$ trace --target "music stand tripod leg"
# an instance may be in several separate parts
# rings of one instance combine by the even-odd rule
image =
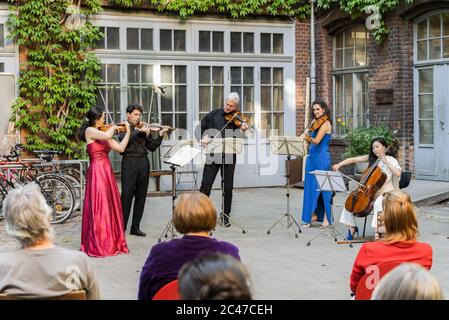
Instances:
[[[175,201],[177,197],[176,190],[176,167],[173,163],[170,167],[172,171],[172,217],[166,226],[158,239],[158,243],[160,243],[162,239],[163,234],[165,238],[169,238],[168,237],[169,232],[171,234],[170,238],[172,239],[176,237],[176,233],[173,222],[173,216],[175,204]]]

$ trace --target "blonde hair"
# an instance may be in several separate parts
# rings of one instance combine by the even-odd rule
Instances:
[[[418,226],[416,210],[408,194],[400,191],[392,191],[385,194],[383,200],[384,211],[383,212],[383,216],[386,232],[384,241],[388,242],[411,241],[416,241],[418,236]]]
[[[173,220],[174,225],[177,231],[183,234],[191,232],[208,232],[215,228],[217,217],[216,210],[211,200],[205,195],[199,192],[190,192],[182,194],[177,204],[174,209]]]
[[[394,269],[382,278],[373,293],[372,300],[444,300],[443,292],[436,278],[426,269],[419,265],[412,263],[404,263]]]
[[[38,186],[33,182],[22,187],[20,186],[10,191],[4,200],[4,212],[6,224],[6,230],[9,235],[19,240],[23,247],[31,247],[46,239],[53,239],[53,232],[51,226],[51,218],[52,210],[48,205]]]

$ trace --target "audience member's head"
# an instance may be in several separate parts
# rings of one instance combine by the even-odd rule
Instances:
[[[250,288],[250,280],[248,272],[244,266],[237,260],[229,255],[218,253],[211,253],[199,257],[185,264],[180,270],[178,275],[180,296],[185,300],[251,300],[252,296]]]
[[[383,212],[383,216],[386,232],[384,240],[388,242],[409,241],[416,241],[418,236],[418,225],[416,212],[409,195],[406,193],[399,191],[392,191],[385,194],[383,200],[384,211]]]
[[[215,228],[217,217],[216,210],[211,200],[205,195],[199,192],[191,192],[182,194],[177,204],[174,209],[173,220],[174,225],[177,231],[183,234],[186,234],[194,232],[209,232]]]
[[[392,270],[384,277],[380,281],[373,293],[372,300],[442,300],[444,299],[442,290],[438,282],[432,274],[428,270],[417,264],[409,263],[404,263]]]
[[[47,204],[44,197],[40,191],[39,187],[33,182],[22,187],[18,187],[10,191],[4,200],[4,213],[6,224],[6,230],[9,235],[19,240],[24,248],[33,247],[45,240],[53,240],[53,234],[51,224],[51,218],[52,210]]]

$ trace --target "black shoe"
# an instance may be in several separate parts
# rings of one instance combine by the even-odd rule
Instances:
[[[230,227],[231,225],[231,221],[230,223],[229,219],[227,215],[224,215],[223,220],[223,226],[226,227]]]
[[[146,235],[145,233],[140,230],[133,230],[129,233],[132,235],[143,237],[147,236]]]

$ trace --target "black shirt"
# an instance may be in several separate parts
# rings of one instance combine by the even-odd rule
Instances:
[[[125,150],[121,155],[124,156],[147,156],[148,151],[153,151],[157,149],[160,145],[162,141],[162,137],[158,135],[158,138],[153,138],[151,134],[147,137],[146,132],[139,132],[135,127],[131,126],[131,133],[129,141]],[[127,133],[120,133],[118,137],[121,142]]]

